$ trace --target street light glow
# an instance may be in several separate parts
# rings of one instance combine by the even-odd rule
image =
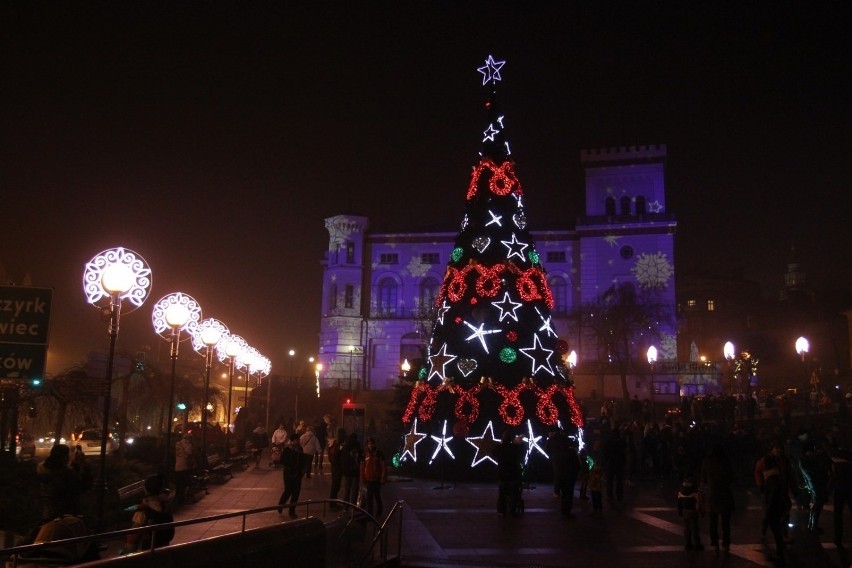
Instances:
[[[647,359],[649,363],[649,364],[654,365],[657,360],[657,348],[653,345],[648,348],[647,355]]]
[[[809,341],[804,337],[799,337],[795,343],[795,348],[797,353],[804,359],[805,354],[809,353],[809,346],[810,348]]]
[[[735,354],[735,348],[732,342],[729,341],[724,344],[723,349],[723,354],[726,359],[730,361],[734,358]]]

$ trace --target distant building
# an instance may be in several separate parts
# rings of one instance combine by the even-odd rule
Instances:
[[[606,372],[599,345],[590,345],[571,314],[597,298],[614,285],[627,284],[637,289],[652,288],[675,310],[674,215],[667,210],[664,168],[667,147],[663,145],[581,151],[580,157],[585,173],[585,213],[575,225],[537,230],[535,218],[528,221],[555,300],[552,326],[579,356],[577,382],[579,395],[586,396],[593,390],[603,395]],[[321,382],[325,386],[354,390],[386,390],[398,382],[405,359],[416,369],[426,355],[435,299],[440,288],[459,227],[428,231],[370,232],[369,218],[351,215],[337,215],[324,220],[330,239],[324,262],[319,361],[322,365]],[[659,361],[678,361],[676,329],[673,322],[660,322]],[[596,371],[584,377],[583,368]],[[536,200],[533,192],[526,198]],[[460,189],[459,200],[465,199]]]

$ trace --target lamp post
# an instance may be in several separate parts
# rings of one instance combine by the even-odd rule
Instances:
[[[806,362],[806,357],[810,350],[810,344],[807,338],[803,337],[799,337],[795,343],[795,347],[796,353],[800,356],[804,370],[806,381],[808,381],[814,391],[819,389],[819,378],[816,373],[810,374],[810,370]]]
[[[231,417],[233,380],[237,358],[247,348],[247,344],[243,338],[237,335],[230,334],[217,344],[217,356],[221,362],[228,361],[228,376],[229,380],[228,385],[227,414],[226,414],[228,422],[226,426],[226,447],[230,452],[230,438],[233,421]]]
[[[298,378],[296,378],[295,387],[294,417],[295,422],[298,424],[298,412],[299,390],[299,385]],[[292,370],[293,366],[293,359],[296,353],[295,349],[290,349],[288,352],[289,360],[288,369],[289,378],[292,383],[293,378],[293,374]]]
[[[171,469],[170,459],[172,422],[172,414],[176,376],[176,362],[179,351],[179,344],[182,339],[181,332],[185,329],[189,329],[190,336],[201,318],[201,308],[197,301],[190,296],[179,292],[166,295],[155,304],[152,314],[152,321],[156,333],[170,342],[170,352],[171,370],[166,429],[166,440],[164,456],[164,463],[165,479],[168,484]]]
[[[109,434],[109,417],[111,401],[111,385],[113,372],[115,348],[123,300],[128,300],[133,307],[130,311],[141,306],[147,298],[148,292],[151,285],[151,269],[140,255],[128,249],[120,247],[106,250],[93,257],[85,266],[83,277],[84,292],[88,302],[100,308],[109,318],[108,334],[110,339],[104,390],[103,416],[97,501],[98,527],[103,529],[104,521],[104,502],[106,487],[106,451]]]
[[[200,460],[202,467],[207,467],[207,444],[209,383],[214,351],[221,339],[229,334],[228,328],[220,321],[213,318],[208,318],[200,322],[196,327],[192,339],[194,349],[205,357],[205,380],[203,393],[201,426],[202,434]]]
[[[651,369],[651,382],[650,386],[651,404],[651,417],[652,423],[654,422],[655,408],[655,387],[654,383],[655,367],[658,355],[656,347],[652,345],[648,348],[647,355],[647,359]]]
[[[728,368],[728,380],[730,387],[731,392],[735,391],[734,390],[734,383],[735,383],[732,370],[732,362],[735,356],[735,349],[734,345],[731,341],[727,341],[723,347],[723,355],[727,362]]]

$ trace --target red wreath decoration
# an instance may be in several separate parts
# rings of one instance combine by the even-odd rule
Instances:
[[[574,387],[559,386],[559,390],[565,398],[571,411],[571,420],[573,424],[579,428],[583,428],[584,422],[579,406],[576,402],[574,395]]]
[[[466,391],[460,387],[455,388],[458,395],[455,405],[454,411],[456,418],[469,424],[474,423],[477,419],[479,415],[480,407],[478,396],[482,388],[482,384],[477,384]],[[469,405],[470,410],[465,412],[465,405]]]
[[[479,296],[492,298],[497,296],[502,286],[502,280],[500,273],[506,268],[502,263],[498,263],[489,268],[484,268],[478,265],[476,270],[480,273],[476,281],[476,289]]]
[[[489,191],[499,196],[504,196],[513,192],[519,195],[523,195],[523,190],[514,170],[514,164],[509,161],[504,162],[498,166],[494,161],[489,158],[485,158],[478,163],[473,169],[466,198],[470,200],[478,193],[479,181],[484,171],[488,170],[491,174],[488,184]]]
[[[422,422],[426,422],[430,421],[434,414],[436,409],[437,396],[441,387],[433,388],[426,386],[426,394],[418,410],[418,416]]]
[[[451,301],[456,302],[460,301],[463,297],[467,289],[467,285],[465,280],[468,270],[467,268],[460,270],[448,266],[448,274],[447,295]]]
[[[548,426],[556,426],[559,416],[558,410],[552,399],[553,395],[558,392],[558,385],[552,384],[546,389],[542,389],[536,386],[536,394],[538,398],[536,409],[536,415],[542,423]]]
[[[491,385],[503,398],[498,410],[502,420],[508,425],[513,426],[517,426],[521,424],[524,418],[524,409],[519,397],[520,393],[528,387],[525,383],[520,383],[513,389],[508,389],[503,385],[497,384]]]
[[[413,388],[407,405],[402,418],[403,423],[409,423],[416,409],[418,400],[424,389],[428,389],[428,386],[423,383],[418,381]]]

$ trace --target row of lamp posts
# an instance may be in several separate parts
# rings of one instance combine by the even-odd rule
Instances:
[[[201,320],[201,308],[197,301],[189,295],[177,292],[165,296],[156,303],[152,315],[155,332],[170,342],[171,373],[168,407],[164,474],[169,478],[172,423],[172,409],[176,376],[176,364],[181,340],[191,338],[194,349],[205,357],[204,399],[202,405],[201,463],[207,463],[207,418],[210,375],[215,353],[221,362],[228,361],[229,373],[226,444],[230,446],[230,417],[232,405],[232,391],[235,368],[245,369],[247,398],[249,379],[253,373],[259,378],[268,376],[271,366],[270,360],[248,345],[242,337],[231,334],[225,324],[213,318]],[[106,488],[106,452],[109,435],[111,391],[116,341],[123,301],[133,306],[128,312],[140,307],[147,299],[152,280],[151,269],[140,255],[126,248],[120,247],[106,250],[93,257],[84,267],[83,286],[88,302],[102,310],[108,317],[109,348],[104,389],[103,418],[97,499],[98,529],[104,529],[104,508]]]

